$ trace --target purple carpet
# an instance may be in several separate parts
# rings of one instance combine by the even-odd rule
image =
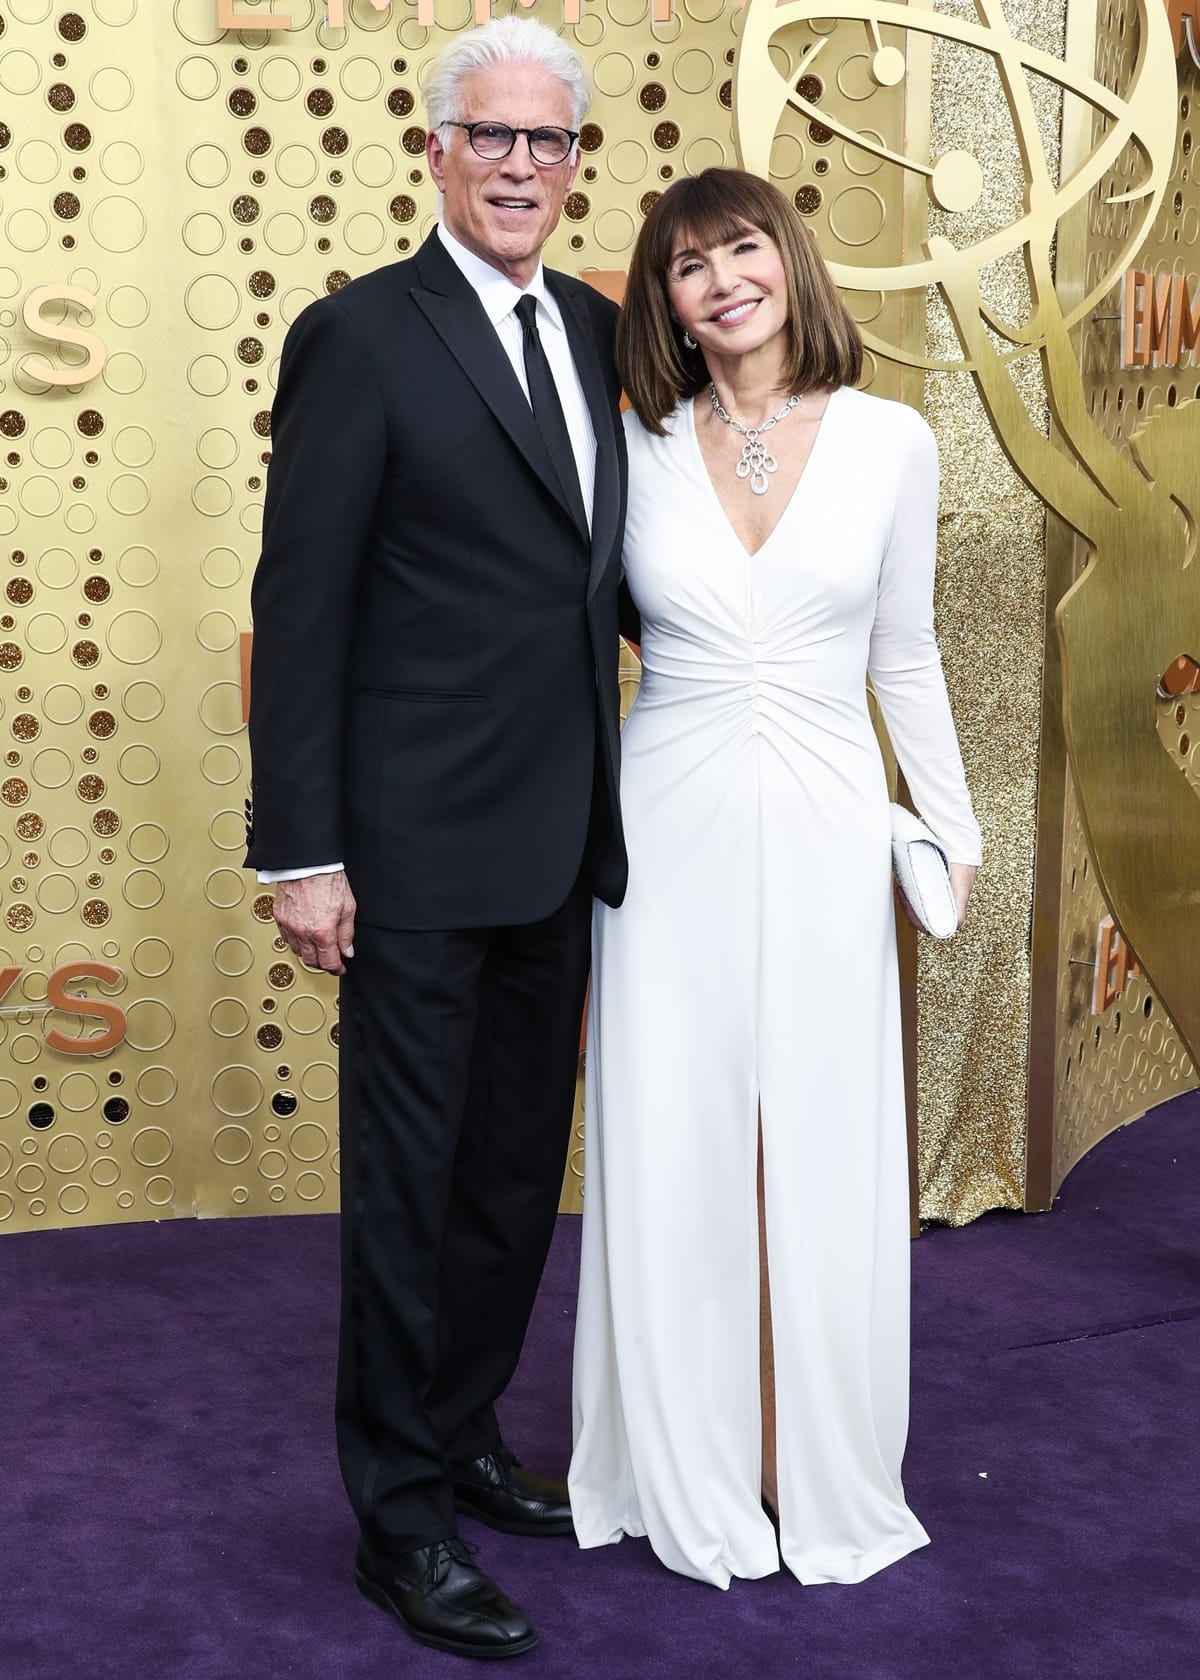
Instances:
[[[992,1215],[963,1230],[934,1230],[914,1246],[914,1411],[905,1486],[934,1543],[862,1586],[801,1588],[788,1575],[719,1592],[669,1575],[641,1541],[584,1554],[567,1541],[519,1541],[464,1524],[483,1561],[535,1618],[543,1643],[508,1672],[566,1680],[766,1680],[793,1675],[815,1680],[1114,1680],[1136,1669],[1160,1680],[1197,1680],[1200,1661],[1200,1096],[1185,1096],[1105,1142],[1075,1170],[1051,1216]],[[420,1649],[351,1588],[354,1531],[335,1466],[331,1424],[337,1253],[332,1219],[279,1219],[135,1226],[0,1237],[0,1392],[5,1450],[0,1482],[0,1680],[254,1680],[448,1676],[473,1672],[459,1660]],[[579,1223],[563,1218],[521,1369],[503,1407],[509,1441],[524,1459],[561,1473],[569,1454],[569,1364]]]

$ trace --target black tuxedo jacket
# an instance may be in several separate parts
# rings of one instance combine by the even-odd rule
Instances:
[[[626,863],[618,803],[619,718],[617,605],[627,466],[612,353],[616,308],[583,282],[547,270],[596,431],[597,453],[591,536],[579,528],[564,499],[528,402],[478,298],[434,233],[414,258],[367,275],[305,309],[286,336],[275,403],[262,552],[255,578],[250,728],[254,782],[247,865],[274,870],[344,861],[361,919],[381,926],[420,929],[508,925],[539,920],[563,903],[583,863],[597,895],[616,905],[625,893]]]

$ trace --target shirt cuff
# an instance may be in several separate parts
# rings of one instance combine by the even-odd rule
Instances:
[[[321,874],[334,873],[344,868],[344,864],[340,862],[326,865],[278,870],[267,870],[261,869],[256,873],[260,883],[269,884],[278,882],[302,879]]]

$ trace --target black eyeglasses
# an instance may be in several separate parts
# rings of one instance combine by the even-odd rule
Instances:
[[[510,155],[518,135],[526,135],[531,156],[537,164],[555,165],[565,161],[579,136],[578,132],[555,126],[543,126],[535,128],[516,128],[499,122],[476,121],[472,122],[450,122],[445,125],[466,130],[470,145],[477,155],[489,160],[498,160]]]

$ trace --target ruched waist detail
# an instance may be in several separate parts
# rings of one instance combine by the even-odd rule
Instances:
[[[645,658],[634,714],[650,725],[651,714],[690,712],[724,716],[731,723],[740,717],[752,728],[755,720],[773,717],[782,723],[791,717],[847,740],[875,741],[866,698],[865,675],[860,684],[861,699],[828,684],[828,667],[816,659],[744,656],[695,660],[657,653]]]

